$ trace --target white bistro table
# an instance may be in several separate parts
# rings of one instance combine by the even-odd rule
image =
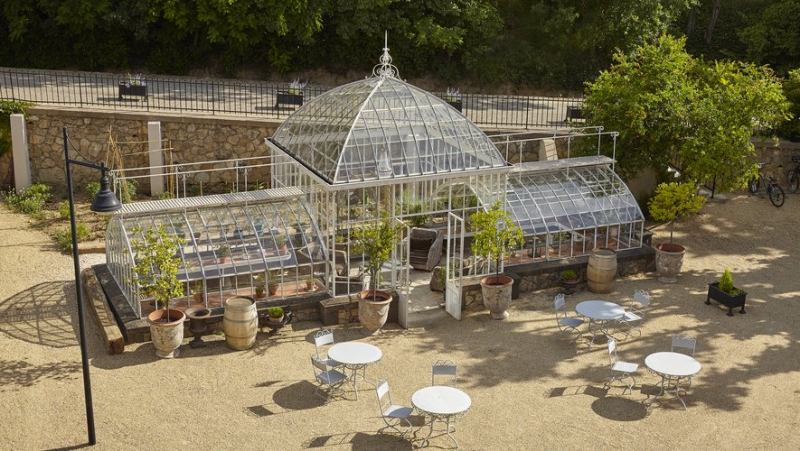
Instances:
[[[458,448],[461,448],[456,440],[451,434],[451,422],[454,418],[467,412],[471,406],[471,398],[464,392],[456,388],[448,386],[429,386],[416,391],[412,396],[412,403],[415,408],[431,417],[430,430],[427,436],[421,440],[424,440],[422,446],[428,446],[430,438],[434,431],[435,422],[440,422],[445,423],[445,428],[437,431],[444,431],[451,438]],[[456,431],[453,426],[452,431]]]
[[[680,381],[684,378],[689,378],[697,374],[701,369],[701,364],[695,359],[689,355],[673,352],[658,352],[647,356],[645,360],[645,364],[650,370],[658,375],[662,377],[661,389],[660,393],[654,397],[651,403],[657,398],[670,390],[670,383],[673,377],[676,381],[674,393],[678,400],[680,400],[685,409],[687,409],[685,402],[680,396]]]
[[[578,314],[589,320],[589,329],[592,334],[592,339],[589,345],[595,344],[596,332],[598,329],[602,332],[604,336],[608,337],[607,324],[609,321],[613,321],[623,317],[625,310],[620,306],[611,302],[599,300],[589,300],[578,303],[575,309]]]
[[[340,363],[346,368],[352,370],[352,380],[356,398],[358,400],[357,381],[358,376],[369,383],[365,376],[366,367],[379,361],[382,357],[382,352],[378,347],[366,343],[356,342],[343,342],[333,345],[328,351],[328,358],[332,359]]]

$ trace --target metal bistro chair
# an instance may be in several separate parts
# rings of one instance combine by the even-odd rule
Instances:
[[[554,299],[554,305],[558,326],[561,334],[576,334],[575,338],[571,341],[574,343],[580,338],[582,337],[582,332],[578,329],[584,322],[583,320],[575,318],[571,318],[567,316],[567,311],[565,305],[565,299],[564,294],[557,294]]]
[[[451,376],[452,387],[457,387],[457,364],[451,360],[438,360],[433,362],[431,373],[431,386],[444,384],[436,384],[436,376]]]
[[[696,342],[696,338],[686,335],[677,335],[671,338],[671,352],[680,352],[685,353],[693,357],[695,352]],[[693,377],[689,376],[689,384],[688,388],[691,388]]]
[[[631,391],[636,385],[635,379],[631,373],[636,372],[639,364],[621,361],[617,360],[616,342],[613,338],[609,338],[608,343],[608,351],[610,363],[611,364],[612,376],[610,380],[606,385],[610,387],[615,380],[619,381],[628,387]],[[634,382],[631,384],[626,384],[623,380],[629,378]]]
[[[411,432],[412,426],[408,418],[413,411],[412,407],[401,406],[392,404],[391,394],[388,381],[383,380],[376,386],[376,392],[382,419],[386,425],[377,432],[382,433],[385,429],[390,428],[401,434],[401,438],[404,438],[406,433]],[[404,420],[408,427],[407,431],[401,431],[397,426],[401,425]]]
[[[340,363],[332,359],[328,358],[326,353],[324,358],[320,357],[320,347],[334,344],[334,339],[333,332],[329,330],[321,330],[316,333],[314,339],[315,344],[316,358],[322,361],[327,365],[331,367],[337,367],[342,365]]]
[[[315,391],[315,395],[322,397],[326,402],[330,401],[333,396],[339,394],[344,396],[345,392],[340,387],[348,381],[348,377],[343,373],[331,368],[323,361],[312,355],[311,358],[315,379],[318,385]],[[327,397],[323,396],[320,391],[323,387],[327,387],[328,391]]]
[[[626,339],[632,332],[636,331],[641,337],[641,327],[648,309],[651,299],[650,295],[645,290],[636,290],[633,296],[633,302],[634,302],[619,320],[617,320],[617,330],[623,328],[627,329],[624,332]]]

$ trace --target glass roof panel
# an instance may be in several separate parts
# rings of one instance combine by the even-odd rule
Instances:
[[[560,231],[578,230],[640,221],[644,219],[637,202],[624,183],[607,165],[570,168],[561,168],[550,171],[528,172],[519,172],[510,174],[508,180],[506,207],[519,227],[527,234],[553,233]]]
[[[336,88],[316,97],[299,109],[280,126],[273,137],[274,142],[332,184],[444,173],[506,166],[506,162],[486,135],[470,121],[440,98],[395,78],[372,77]]]

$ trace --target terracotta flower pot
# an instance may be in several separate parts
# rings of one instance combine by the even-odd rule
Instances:
[[[685,248],[680,245],[672,243],[663,243],[655,246],[656,254],[656,269],[658,280],[665,283],[673,283],[677,282],[677,276],[680,272],[685,252]]]
[[[161,309],[150,313],[147,320],[150,324],[150,331],[153,343],[156,349],[156,356],[163,358],[171,358],[176,357],[180,354],[179,348],[183,340],[183,324],[186,316],[183,312],[173,309],[169,309],[169,319],[166,318],[167,310]]]
[[[481,285],[484,305],[490,312],[493,319],[502,320],[506,319],[509,315],[507,311],[511,302],[513,279],[505,275],[496,276],[492,275],[481,279]]]
[[[359,321],[362,327],[361,334],[368,335],[376,335],[387,321],[389,308],[393,297],[388,292],[380,291],[364,290],[359,293]]]

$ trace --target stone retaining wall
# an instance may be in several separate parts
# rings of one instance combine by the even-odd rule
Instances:
[[[72,147],[70,153],[72,158],[96,163],[107,161],[110,135],[117,142],[126,168],[147,167],[148,135],[147,122],[160,121],[163,147],[172,147],[172,152],[165,152],[164,163],[184,163],[223,160],[266,155],[268,151],[263,139],[273,135],[278,126],[278,122],[247,118],[208,116],[192,116],[156,113],[120,112],[44,107],[35,107],[28,110],[27,121],[32,180],[54,185],[57,190],[66,186],[62,126],[67,126]],[[231,183],[235,177],[234,170],[188,176],[187,185],[202,183],[208,184]],[[74,185],[79,189],[88,183],[99,181],[95,170],[73,166]],[[267,169],[254,169],[247,175],[251,181],[267,181],[268,173]],[[139,182],[139,193],[149,192],[147,178]],[[0,161],[0,165],[5,164],[5,169],[0,166],[0,173],[5,174],[9,163]],[[207,164],[201,167],[207,169],[213,165]]]

